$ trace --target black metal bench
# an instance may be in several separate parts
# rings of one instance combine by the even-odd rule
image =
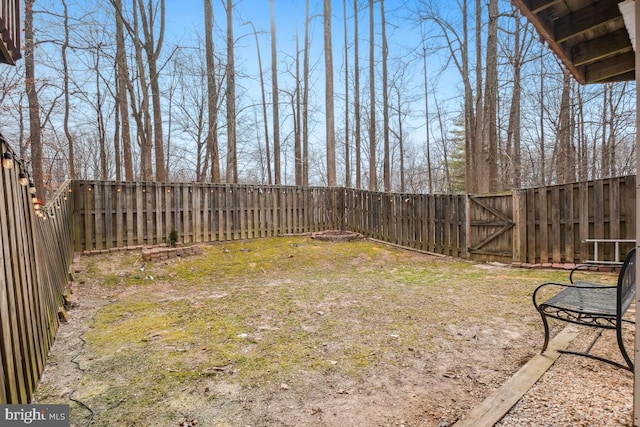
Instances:
[[[533,294],[533,303],[540,314],[544,325],[545,337],[542,353],[546,350],[549,342],[549,332],[548,317],[563,321],[601,329],[584,352],[580,352],[564,350],[560,352],[583,356],[602,361],[633,372],[633,362],[625,349],[622,333],[622,322],[636,323],[632,320],[622,318],[633,301],[635,296],[635,249],[631,249],[621,267],[616,285],[609,286],[585,281],[574,280],[574,274],[586,265],[580,265],[571,271],[569,278],[570,284],[548,282],[537,287]],[[590,353],[592,348],[605,329],[615,329],[618,346],[626,365],[601,356]],[[541,290],[554,287],[563,289],[558,293],[544,302],[538,302]]]

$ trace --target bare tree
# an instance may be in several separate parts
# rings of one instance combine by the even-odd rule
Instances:
[[[226,181],[229,183],[238,183],[237,153],[236,148],[236,117],[235,94],[235,72],[234,49],[233,22],[233,0],[226,0],[225,4],[227,21],[227,52],[226,77],[226,94],[227,138],[227,160]]]
[[[383,173],[384,188],[387,192],[391,191],[390,147],[389,122],[388,70],[387,68],[388,48],[386,34],[386,20],[384,6],[384,0],[379,0],[380,4],[381,27],[382,49],[382,85],[383,107],[383,128],[384,150]]]
[[[369,0],[369,75],[370,97],[370,112],[369,135],[369,189],[373,191],[377,191],[376,152],[376,130],[375,77],[375,63],[374,59],[375,49],[374,34],[375,36],[374,25],[374,0]]]
[[[555,163],[557,182],[561,184],[572,182],[575,178],[575,172],[572,177],[570,164],[574,164],[573,162],[570,127],[571,76],[568,70],[563,69],[563,82],[560,111],[556,133],[556,139],[557,143],[555,149]]]
[[[206,144],[208,156],[204,156],[211,159],[211,174],[210,179],[212,183],[219,183],[221,179],[218,140],[218,94],[214,58],[215,60],[215,48],[213,38],[213,28],[214,18],[211,0],[204,0],[205,32],[205,49],[207,72],[207,112],[208,124],[207,129]]]
[[[124,33],[124,26],[122,16],[118,11],[122,11],[122,0],[112,0],[116,10],[115,16],[116,38],[116,102],[119,114],[118,116],[121,124],[121,131],[124,173],[125,180],[130,181],[134,179],[132,154],[130,134],[129,107],[127,96],[129,81],[129,74],[126,53]]]
[[[308,118],[309,86],[309,73],[310,75],[309,58],[310,41],[309,34],[309,23],[310,19],[309,12],[309,0],[305,0],[305,7],[304,42],[303,67],[303,88],[302,111],[302,153],[303,158],[302,162],[303,166],[303,186],[309,186],[309,141]]]
[[[148,11],[146,13],[142,3],[143,0],[139,0],[143,30],[145,37],[145,47],[149,68],[150,83],[153,107],[154,139],[156,171],[156,180],[162,182],[166,180],[162,115],[160,96],[158,62],[164,39],[165,11],[165,0],[159,0],[160,14],[159,18],[160,24],[157,43],[155,43],[155,35],[153,31],[155,27],[155,22],[158,17],[151,0],[148,1],[147,6]]]
[[[359,48],[358,5],[358,0],[353,0],[354,20],[354,96],[354,132],[355,146],[356,188],[358,189],[362,188],[361,165],[361,123],[360,100],[360,81],[359,58]]]
[[[336,156],[335,152],[336,148],[335,136],[334,101],[333,60],[331,34],[331,0],[323,0],[324,27],[324,46],[325,68],[325,83],[326,145],[327,175],[327,183],[329,187],[333,187],[337,185],[336,167]]]
[[[64,39],[61,48],[63,79],[64,107],[64,113],[63,126],[65,135],[67,140],[68,152],[69,173],[70,179],[75,179],[75,170],[74,147],[73,137],[70,131],[69,125],[70,111],[69,67],[68,66],[67,51],[70,42],[69,37],[69,18],[66,0],[62,0],[64,27]]]
[[[423,59],[424,81],[425,112],[425,145],[427,161],[428,186],[429,194],[433,194],[433,182],[432,165],[430,141],[430,131],[429,108],[428,89],[427,66],[427,52],[424,35],[423,37]]]
[[[498,64],[497,51],[498,15],[498,0],[489,0],[488,12],[489,14],[486,47],[486,69],[483,114],[482,119],[482,125],[483,129],[482,134],[482,159],[483,163],[480,167],[478,176],[481,176],[480,187],[480,192],[496,192],[498,188],[497,151],[497,93],[498,89],[497,62]],[[479,80],[479,74],[475,77]]]
[[[351,149],[349,140],[350,134],[349,123],[350,119],[349,112],[349,106],[350,102],[349,95],[349,50],[348,46],[347,7],[347,0],[343,0],[343,12],[344,50],[344,60],[345,82],[345,119],[344,123],[345,129],[345,138],[344,142],[345,150],[345,187],[351,187],[351,168],[350,151]]]
[[[41,198],[45,200],[46,196],[42,159],[42,149],[40,107],[36,85],[35,70],[35,60],[34,55],[35,49],[34,38],[33,15],[33,5],[36,0],[25,0],[24,33],[25,37],[24,42],[25,80],[25,86],[29,108],[29,119],[31,154],[31,159],[33,175],[33,182]]]
[[[301,116],[302,112],[301,99],[301,86],[300,63],[299,37],[297,28],[296,27],[295,39],[296,43],[295,62],[295,100],[291,99],[293,104],[292,108],[293,112],[294,136],[294,154],[295,184],[299,186],[303,185],[304,179],[303,174],[304,168],[303,166],[301,132]]]
[[[271,74],[272,82],[272,100],[273,110],[272,114],[273,126],[273,141],[274,147],[273,151],[274,161],[274,181],[276,185],[281,185],[281,158],[280,135],[279,102],[278,73],[277,60],[276,26],[274,11],[274,0],[270,0],[271,34],[271,64],[272,70]]]

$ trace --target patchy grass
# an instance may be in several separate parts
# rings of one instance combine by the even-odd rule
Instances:
[[[73,396],[97,412],[92,425],[175,426],[183,418],[196,418],[201,425],[330,425],[343,421],[340,410],[330,413],[310,404],[320,401],[330,406],[321,396],[331,396],[351,408],[353,425],[383,422],[393,416],[397,392],[422,396],[428,382],[433,390],[456,395],[450,399],[434,396],[443,403],[421,403],[423,420],[453,417],[495,384],[501,382],[530,357],[541,342],[541,325],[531,303],[531,291],[540,282],[566,280],[566,271],[479,268],[468,262],[425,255],[363,240],[336,244],[296,237],[242,241],[205,246],[203,255],[142,266],[134,254],[122,254],[85,258],[83,271],[95,303],[83,337],[85,343],[77,360],[84,372],[80,382],[72,385]],[[365,415],[364,399],[377,399],[387,410],[382,418]],[[86,418],[86,410],[74,404],[71,417],[78,426]],[[46,383],[42,389],[53,396],[55,387]],[[459,381],[450,391],[448,381]],[[421,409],[402,407],[402,411]]]

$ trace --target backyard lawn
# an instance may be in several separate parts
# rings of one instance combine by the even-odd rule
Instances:
[[[433,426],[458,420],[539,351],[543,338],[542,323],[530,300],[533,289],[544,280],[566,281],[566,271],[513,269],[418,253],[364,240],[341,243],[320,242],[306,237],[284,237],[203,245],[203,254],[142,265],[139,251],[81,257],[75,268],[79,284],[69,322],[62,325],[34,400],[39,403],[70,403],[72,426],[85,426],[92,417],[93,426]]]

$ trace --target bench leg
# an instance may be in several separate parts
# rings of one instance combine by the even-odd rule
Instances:
[[[618,327],[617,325],[616,331],[617,339],[619,348],[624,359],[628,366],[628,369],[632,372],[634,372],[634,365],[625,348],[623,340],[622,331],[622,327],[621,322],[618,322]]]
[[[541,312],[539,311],[542,318],[542,320],[544,328],[544,341],[543,346],[541,352],[542,354],[546,350],[549,342],[549,327],[548,322],[545,315]]]

